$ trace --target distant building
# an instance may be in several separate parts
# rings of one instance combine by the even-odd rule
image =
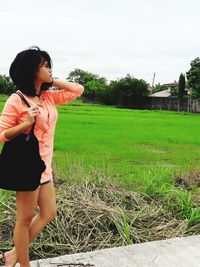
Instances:
[[[167,83],[162,85],[166,87],[166,89],[170,90],[170,91],[174,89],[178,89],[178,87],[179,83],[175,81],[172,83]]]
[[[162,91],[158,92],[157,92],[151,95],[151,96],[156,97],[167,97],[171,96],[171,93],[169,89],[165,90]]]
[[[178,90],[178,87],[179,83],[175,81],[171,83],[169,83],[163,84],[164,87],[166,87],[166,90],[165,90],[151,94],[151,96],[156,97],[170,97],[172,93],[173,92],[171,91]],[[186,95],[189,95],[190,94],[190,90],[187,86],[185,89]]]

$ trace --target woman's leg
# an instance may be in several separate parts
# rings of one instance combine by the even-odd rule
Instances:
[[[37,190],[29,192],[16,192],[16,222],[14,232],[14,239],[15,247],[21,267],[28,267],[30,266],[29,259],[29,231],[30,225],[34,215],[35,208],[37,203],[39,190],[37,188]]]
[[[38,203],[40,210],[39,214],[36,215],[32,220],[29,231],[29,241],[30,243],[35,239],[45,226],[50,221],[56,216],[56,199],[54,186],[53,182],[39,186]],[[16,265],[17,259],[16,251],[15,247],[10,251],[6,253],[9,253],[10,261],[10,265],[8,265],[8,267],[12,267]]]
[[[38,205],[40,209],[40,211],[33,219],[30,226],[30,242],[32,242],[39,234],[42,230],[49,222],[55,218],[56,214],[56,199],[55,190],[53,182],[51,182],[40,186],[39,194],[38,199]]]

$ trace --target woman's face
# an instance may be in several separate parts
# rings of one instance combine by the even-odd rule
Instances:
[[[36,81],[39,83],[48,83],[52,82],[52,72],[51,67],[50,67],[48,62],[47,61],[43,61],[41,64],[40,66],[39,64],[38,71],[36,73]]]

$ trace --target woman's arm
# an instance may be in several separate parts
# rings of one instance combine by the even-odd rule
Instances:
[[[58,79],[54,79],[56,80],[53,80],[53,82],[52,86],[54,86],[61,89],[66,89],[72,92],[77,92],[80,88],[81,86],[83,89],[83,86],[77,83],[69,82],[65,80]],[[76,86],[79,85],[78,87]]]
[[[36,116],[38,112],[36,108],[32,107],[31,106],[28,110],[27,108],[28,115],[27,120],[19,124],[17,124],[19,114],[18,109],[20,105],[20,103],[16,97],[17,96],[13,96],[14,94],[7,100],[7,101],[4,106],[4,108],[0,118],[0,142],[4,142],[10,140],[18,135],[22,133],[27,129],[33,124],[35,120],[35,116]]]
[[[25,121],[16,126],[13,127],[5,130],[4,132],[4,136],[7,140],[11,140],[12,139],[18,135],[24,132],[27,128],[31,126],[32,125],[28,120],[26,121]]]
[[[44,94],[48,95],[54,102],[55,105],[61,104],[65,104],[69,102],[70,101],[74,100],[82,95],[84,91],[84,87],[81,85],[77,83],[69,82],[65,80],[58,79],[54,79],[53,82],[52,86],[53,86],[62,90],[50,90],[44,91]]]

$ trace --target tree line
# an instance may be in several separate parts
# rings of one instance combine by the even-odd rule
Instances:
[[[96,74],[86,71],[77,68],[70,72],[68,77],[66,79],[69,81],[76,82],[82,84],[85,88],[84,94],[81,97],[88,101],[100,103],[105,104],[116,104],[121,98],[126,97],[138,98],[147,97],[150,93],[148,90],[148,84],[145,80],[136,78],[129,74],[119,79],[113,80],[108,83],[107,79]],[[172,93],[180,98],[184,97],[185,93],[185,89],[186,85],[191,88],[191,96],[195,98],[200,98],[200,58],[196,57],[190,64],[190,69],[186,72],[187,82],[185,79],[185,75],[181,73],[179,79],[179,83],[178,90],[175,92]],[[0,75],[0,93],[9,95],[16,90],[14,85],[9,77],[5,75]],[[158,83],[154,88],[154,92],[159,91],[167,89]]]

